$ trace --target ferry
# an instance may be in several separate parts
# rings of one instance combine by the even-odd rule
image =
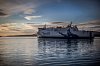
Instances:
[[[38,33],[37,33],[39,38],[94,38],[93,32],[91,31],[81,30],[80,31],[76,25],[72,25],[72,21],[71,23],[66,26],[68,27],[55,27],[57,28],[51,27],[53,28],[49,27],[45,27],[47,26],[45,24],[43,28],[38,28]]]

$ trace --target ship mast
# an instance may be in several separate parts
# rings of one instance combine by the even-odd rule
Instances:
[[[46,24],[45,24],[43,28],[46,28]]]
[[[70,25],[71,28],[72,25],[72,20],[69,25]]]

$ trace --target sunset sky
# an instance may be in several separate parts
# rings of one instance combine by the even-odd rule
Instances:
[[[0,35],[7,35],[11,34],[9,35],[16,34],[32,34],[32,32],[35,32],[31,29],[36,29],[35,27],[28,24],[26,23],[37,23],[41,24],[47,22],[67,22],[74,21],[72,22],[77,24],[79,23],[96,22],[96,23],[99,22],[98,26],[99,24],[100,26],[100,0],[0,0]]]

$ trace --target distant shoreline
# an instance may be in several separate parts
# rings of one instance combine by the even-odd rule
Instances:
[[[38,35],[34,34],[32,35],[16,35],[4,36],[0,36],[1,37],[36,37]]]

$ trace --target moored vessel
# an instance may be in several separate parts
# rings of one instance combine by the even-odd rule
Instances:
[[[79,30],[76,25],[72,25],[72,23],[71,23],[66,27],[59,27],[53,28],[49,27],[47,28],[45,24],[43,28],[38,28],[38,37],[41,38],[94,38],[93,32],[91,31]]]

